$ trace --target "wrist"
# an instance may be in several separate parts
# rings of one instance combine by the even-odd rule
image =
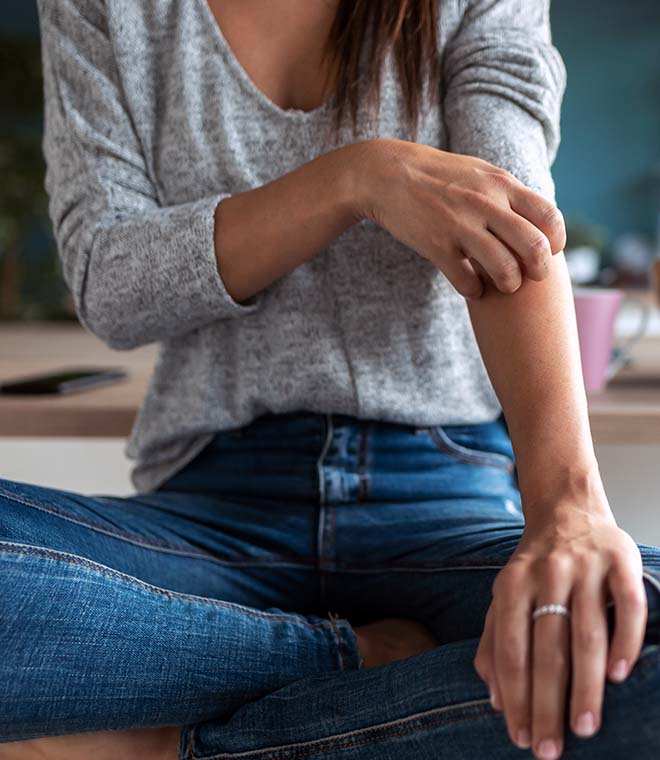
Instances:
[[[382,197],[382,189],[386,186],[387,180],[385,175],[389,174],[391,181],[393,150],[387,150],[387,145],[396,141],[383,138],[375,138],[354,143],[340,149],[344,155],[344,185],[351,213],[356,221],[368,220],[378,222],[378,213],[376,209],[377,200]]]
[[[597,462],[595,458],[578,463],[572,462],[561,465],[554,465],[553,469],[536,470],[532,476],[526,478],[519,472],[519,483],[523,508],[526,520],[533,521],[538,517],[558,516],[564,512],[573,513],[578,511],[612,519],[612,513],[608,503]]]

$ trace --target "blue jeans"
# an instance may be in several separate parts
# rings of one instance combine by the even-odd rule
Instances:
[[[524,524],[510,441],[502,419],[490,424],[425,428],[307,412],[264,415],[242,428],[217,434],[207,447],[156,492],[128,497],[89,496],[0,479],[0,741],[130,727],[181,726],[180,759],[298,760],[305,758],[331,760],[502,760],[532,755],[513,746],[472,665],[495,577],[519,541]],[[622,685],[607,684],[602,727],[596,738],[578,739],[567,730],[565,758],[657,758],[660,745],[660,549],[641,544],[650,612],[645,647],[631,675]],[[427,625],[441,644],[432,651],[375,669],[363,669],[352,627],[389,616],[413,618]]]

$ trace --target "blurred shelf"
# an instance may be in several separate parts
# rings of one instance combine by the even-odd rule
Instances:
[[[590,419],[593,436],[596,443],[630,444],[660,444],[660,336],[652,335],[643,339],[630,351],[633,361],[630,366],[620,372],[609,384],[604,392],[590,395],[589,400]]]
[[[129,433],[145,391],[157,354],[156,344],[129,351],[115,351],[105,346],[101,341],[77,324],[59,323],[26,324],[0,325],[0,379],[7,380],[34,374],[81,366],[120,367],[126,370],[129,376],[127,380],[69,395],[25,398],[0,396],[0,437],[126,437]]]
[[[145,392],[158,350],[155,344],[129,351],[113,351],[77,324],[0,324],[0,379],[4,380],[76,366],[123,367],[130,377],[123,382],[69,395],[44,398],[0,397],[0,437],[127,437]],[[603,393],[591,395],[589,400],[590,416],[594,438],[597,443],[630,444],[660,444],[660,336],[653,334],[638,343],[632,352],[633,364],[618,375]]]

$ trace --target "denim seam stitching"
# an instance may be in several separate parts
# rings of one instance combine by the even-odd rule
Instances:
[[[336,623],[336,619],[339,617],[337,613],[328,612],[328,616],[331,622],[334,635],[334,642],[337,649],[338,656],[341,672],[346,670],[342,646],[342,641]]]
[[[463,462],[497,467],[509,471],[512,469],[512,464],[508,458],[504,456],[493,452],[491,453],[477,451],[461,445],[451,440],[441,428],[436,427],[430,429],[431,436],[440,450],[458,460]]]
[[[367,465],[367,458],[369,427],[369,423],[367,422],[364,428],[360,430],[360,438],[358,451],[357,472],[359,488],[358,501],[363,502],[368,501],[369,491],[369,479]]]
[[[61,519],[121,541],[149,550],[201,559],[224,565],[250,566],[263,564],[269,566],[278,563],[294,566],[301,566],[313,569],[315,565],[314,558],[300,558],[307,561],[301,561],[282,555],[272,554],[263,559],[221,559],[211,554],[167,542],[160,539],[153,539],[145,538],[135,534],[117,530],[111,530],[92,520],[81,518],[73,514],[52,506],[46,506],[4,490],[0,487],[0,496],[14,502],[46,513]]]
[[[358,484],[358,491],[357,502],[363,502],[363,487],[362,454],[364,443],[365,434],[364,430],[361,426],[358,431],[358,451],[356,461],[356,473]]]
[[[317,539],[317,563],[319,575],[319,594],[321,601],[325,596],[325,588],[326,582],[324,557],[325,545],[326,487],[326,482],[324,470],[324,462],[332,440],[333,434],[333,429],[332,414],[328,413],[324,415],[325,427],[325,433],[322,448],[316,464],[319,483],[319,499],[318,516]]]
[[[335,534],[336,512],[337,506],[331,503],[330,508],[328,531],[328,540],[326,552],[328,564],[332,564],[333,560],[332,555],[333,555]]]
[[[283,621],[297,624],[312,629],[318,629],[327,627],[326,621],[314,623],[299,619],[291,615],[280,615],[268,613],[230,602],[194,595],[190,595],[155,586],[139,579],[83,557],[42,547],[35,547],[30,545],[12,544],[0,541],[0,553],[14,553],[45,558],[77,565],[99,573],[128,583],[168,598],[192,601],[244,613],[256,617],[272,621]]]
[[[192,760],[222,760],[258,758],[268,754],[279,755],[285,751],[289,758],[305,757],[314,753],[345,749],[390,737],[403,735],[419,729],[428,728],[480,716],[489,713],[496,714],[493,710],[489,699],[480,699],[467,702],[449,705],[404,717],[396,720],[337,735],[309,741],[236,753],[223,753],[211,755],[191,755]],[[452,712],[469,709],[464,715],[451,716]],[[413,722],[417,725],[405,725]],[[399,730],[390,730],[399,726]],[[353,737],[354,741],[345,741]],[[366,734],[376,734],[370,737]]]
[[[86,527],[117,537],[125,538],[133,541],[142,543],[145,539],[135,534],[118,530],[113,531],[108,529],[100,523],[88,518],[82,518],[52,505],[46,506],[33,500],[18,495],[0,488],[0,496],[17,503],[37,509],[80,525]],[[180,546],[158,539],[149,539],[144,543],[150,546],[174,549],[180,549]]]
[[[343,567],[339,565],[335,567],[335,572],[358,573],[408,572],[438,572],[464,570],[472,570],[501,569],[509,561],[504,559],[502,564],[495,565],[495,564],[474,565],[470,564],[462,565],[432,566],[387,566],[367,568],[358,568],[349,566]],[[660,581],[645,570],[642,575],[660,592]],[[615,604],[611,602],[607,604]]]
[[[387,566],[368,568],[358,568],[349,566],[343,567],[339,565],[334,568],[335,572],[340,573],[344,572],[349,573],[366,573],[409,572],[438,572],[462,570],[474,570],[497,569],[503,568],[506,562],[496,565],[492,564],[480,565],[460,565],[438,566]]]
[[[369,500],[371,493],[371,483],[369,473],[369,439],[371,424],[371,422],[368,422],[365,432],[363,468],[365,484],[365,490],[366,500]]]
[[[494,467],[510,472],[513,470],[513,463],[509,458],[502,454],[495,453],[477,452],[454,442],[449,439],[444,432],[441,427],[428,428],[431,437],[436,446],[441,452],[446,454],[459,461],[467,463]]]
[[[189,734],[188,749],[190,760],[194,760],[195,757],[193,740],[196,729],[196,725],[193,725],[190,730]]]

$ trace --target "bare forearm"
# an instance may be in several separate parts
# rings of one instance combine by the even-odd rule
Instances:
[[[356,221],[354,169],[360,143],[324,154],[293,171],[256,189],[240,193],[222,201],[216,209],[215,241],[219,272],[228,291],[240,303],[315,256]]]
[[[516,294],[504,295],[490,288],[479,301],[469,302],[470,315],[486,367],[505,414],[515,452],[523,501],[533,504],[552,500],[552,489],[582,490],[600,486],[589,425],[586,399],[583,384],[571,286],[563,253],[553,257],[551,274],[543,282],[525,281]]]

